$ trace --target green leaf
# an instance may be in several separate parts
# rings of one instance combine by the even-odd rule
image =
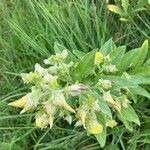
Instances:
[[[74,75],[74,79],[80,81],[84,78],[88,76],[92,71],[94,67],[95,53],[97,52],[94,50],[88,53],[83,57],[81,59],[76,66],[73,73]]]
[[[112,119],[112,114],[110,109],[106,101],[95,91],[89,91],[88,94],[89,94],[94,97],[95,97],[98,102],[100,108],[102,112],[110,118]]]
[[[121,115],[123,114],[118,114],[119,121],[120,120],[121,120],[127,129],[132,132],[133,130],[132,122],[130,122],[124,119],[125,118]]]
[[[111,5],[107,5],[108,10],[109,10],[120,15],[124,15],[122,14],[124,13],[122,9],[117,6],[113,5],[109,4]]]
[[[106,55],[110,53],[112,49],[116,48],[116,46],[112,39],[113,38],[109,39],[100,49],[100,51],[103,55],[107,56]]]
[[[139,125],[140,127],[140,122],[138,117],[134,110],[130,105],[129,107],[125,108],[126,107],[122,107],[121,112],[121,114],[125,120],[127,120],[131,122],[133,122]]]
[[[150,94],[143,88],[139,86],[137,87],[132,87],[128,89],[132,92],[132,93],[146,97],[150,99]]]
[[[144,64],[143,66],[150,66],[150,57]]]
[[[110,109],[105,100],[99,95],[98,99],[98,103],[100,108],[102,112],[112,119],[112,114]]]
[[[54,45],[54,49],[55,53],[60,53],[64,50],[67,48],[65,47],[62,45],[61,45],[57,42],[55,42]]]
[[[101,147],[104,147],[105,146],[106,138],[106,127],[103,127],[103,129],[102,133],[98,134],[95,134],[95,136]]]
[[[130,74],[136,74],[144,76],[150,76],[150,66],[144,66],[140,67],[137,67],[129,71]]]
[[[121,0],[122,2],[122,6],[125,12],[127,12],[129,4],[129,0]]]
[[[147,0],[138,0],[137,7],[137,8],[141,8],[144,7],[145,4],[147,4]],[[148,0],[148,1],[149,1],[150,0]]]
[[[107,104],[104,99],[100,99],[98,100],[101,111],[112,119],[112,114],[110,109],[108,105]]]
[[[133,75],[129,76],[131,77],[129,80],[137,84],[150,84],[150,77],[145,77],[138,75]]]
[[[125,72],[129,67],[132,63],[135,58],[135,57],[137,54],[137,49],[133,49],[135,50],[132,50],[126,53],[119,64],[117,66],[118,72],[121,73]]]
[[[148,51],[148,40],[145,40],[140,49],[139,47],[138,50],[137,55],[132,64],[134,66],[132,67],[137,67],[142,65],[146,58]]]
[[[80,58],[84,56],[85,54],[85,53],[76,49],[74,49],[73,51],[72,49],[72,53],[77,57]]]
[[[112,81],[114,87],[117,88],[124,88],[129,87],[127,88],[132,87],[137,87],[138,85],[130,80],[130,81],[127,79],[125,79],[119,76],[118,76],[104,75],[106,76],[101,76],[102,79],[106,79]]]
[[[112,50],[109,55],[112,61],[112,64],[116,64],[120,63],[120,62],[124,55],[125,54],[126,46],[119,46],[121,47],[117,47],[113,49]]]

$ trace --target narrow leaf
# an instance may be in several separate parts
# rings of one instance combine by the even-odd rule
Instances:
[[[118,114],[119,121],[120,120],[121,120],[127,129],[132,132],[133,131],[132,122],[130,122],[124,119],[125,118],[121,115],[123,114]]]
[[[107,128],[103,127],[103,132],[100,134],[96,134],[95,136],[101,147],[104,147],[105,146],[106,138],[106,129]]]
[[[126,107],[122,107],[121,111],[121,115],[122,115],[124,119],[135,123],[139,125],[140,125],[140,122],[138,117],[134,110],[130,105],[129,107],[125,108]]]
[[[77,57],[80,58],[84,56],[85,54],[85,53],[76,49],[74,49],[73,51],[72,49],[72,53]]]
[[[100,49],[100,52],[104,55],[106,55],[110,53],[112,49],[116,48],[116,46],[112,39],[113,38],[109,39]]]
[[[141,47],[141,48],[138,49],[137,55],[133,62],[133,64],[132,64],[134,67],[141,66],[145,60],[148,52],[148,40],[145,40]]]
[[[80,60],[75,68],[74,72],[73,72],[75,80],[78,80],[79,81],[88,76],[92,71],[94,67],[95,54],[95,50],[92,51],[88,53]]]
[[[127,12],[129,4],[129,0],[121,0],[122,2],[122,6],[125,12]]]
[[[143,88],[139,86],[137,87],[132,87],[128,89],[135,94],[140,95],[146,97],[150,99],[150,94]]]
[[[131,76],[130,81],[131,81],[137,84],[150,84],[150,78],[141,76],[139,75],[131,75],[130,78]]]
[[[122,8],[121,10],[118,6],[113,5],[109,4],[111,5],[107,5],[108,10],[118,14],[121,15],[123,14]]]
[[[135,57],[137,54],[137,49],[133,50],[132,50],[126,53],[119,64],[117,66],[118,72],[121,73],[125,72],[129,67],[135,58]]]

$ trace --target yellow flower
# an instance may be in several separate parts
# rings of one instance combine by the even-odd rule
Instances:
[[[48,123],[48,118],[46,114],[41,114],[43,115],[37,115],[36,118],[36,126],[42,129],[47,127],[49,122]]]
[[[53,116],[49,116],[48,118],[49,126],[50,124],[50,129],[51,129],[53,125],[54,117]]]
[[[111,128],[115,128],[113,127],[117,126],[118,123],[114,120],[110,120],[106,123],[106,127],[107,126]]]
[[[88,132],[91,134],[98,134],[102,133],[103,129],[103,126],[96,121],[92,121],[89,126],[88,128]]]
[[[78,115],[82,124],[84,128],[86,128],[85,125],[86,113],[87,115],[86,111],[82,110],[81,109],[78,113]]]
[[[19,108],[23,108],[25,106],[27,99],[28,101],[28,96],[26,95],[24,96],[18,100],[15,101],[8,104],[8,105]]]
[[[103,96],[104,100],[108,102],[111,106],[115,105],[116,103],[112,97],[110,93],[110,91],[106,92],[103,94]]]
[[[70,106],[68,104],[65,100],[65,98],[63,94],[58,92],[57,95],[55,92],[53,99],[54,106],[55,105],[61,107],[62,107],[67,110],[73,113],[75,113],[75,110]]]
[[[50,99],[45,105],[44,109],[45,107],[45,111],[48,117],[48,121],[50,126],[51,129],[53,125],[54,116],[56,112],[56,106],[53,104],[52,103]]]
[[[96,52],[95,57],[95,65],[97,63],[101,63],[103,60],[103,54],[99,52]]]

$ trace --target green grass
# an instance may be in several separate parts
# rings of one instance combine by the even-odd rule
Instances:
[[[150,22],[148,18],[150,14],[148,10],[140,13],[135,17],[131,23],[122,23],[118,20],[118,16],[107,11],[105,0],[98,1],[82,0],[43,0],[39,1],[35,0],[1,0],[0,5],[0,83],[0,149],[5,150],[25,150],[34,149],[47,150],[51,149],[60,150],[79,150],[97,150],[101,148],[92,135],[88,137],[82,129],[77,130],[62,120],[56,120],[55,125],[52,130],[48,129],[41,130],[36,128],[34,124],[34,115],[28,114],[19,115],[19,111],[6,105],[11,101],[20,97],[26,93],[28,88],[22,82],[19,74],[23,72],[27,72],[32,70],[36,62],[40,63],[51,54],[53,53],[53,46],[55,41],[56,41],[65,46],[70,50],[76,49],[87,52],[95,48],[100,48],[108,39],[112,37],[117,45],[126,44],[128,49],[139,47],[145,38],[150,39]],[[150,110],[149,112],[150,102],[146,99],[139,99],[139,102],[134,106],[140,118],[141,122],[141,127],[134,126],[135,129],[134,133],[130,133],[122,126],[120,126],[114,130],[108,130],[108,134],[106,147],[103,149],[110,150],[115,150],[120,149],[127,150],[132,150],[141,149],[146,150],[150,149],[150,120]]]

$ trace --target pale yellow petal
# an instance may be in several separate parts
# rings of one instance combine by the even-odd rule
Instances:
[[[98,134],[102,133],[103,129],[103,126],[97,122],[95,121],[96,122],[91,123],[89,127],[88,128],[88,132],[91,134]]]
[[[69,111],[73,113],[75,113],[75,111],[71,106],[66,103],[68,102],[64,102],[63,105],[64,108]]]
[[[103,61],[103,54],[99,52],[96,52],[95,57],[95,63],[99,63]]]
[[[53,116],[49,116],[48,121],[50,126],[50,130],[51,129],[53,125],[54,117]]]
[[[19,108],[23,108],[25,105],[28,98],[26,94],[25,96],[24,96],[20,99],[10,103],[7,105],[13,106]]]
[[[86,112],[81,110],[81,111],[78,112],[79,117],[84,128],[86,128],[85,125]]]
[[[114,120],[110,120],[105,124],[109,127],[112,128],[116,127],[118,123]]]

